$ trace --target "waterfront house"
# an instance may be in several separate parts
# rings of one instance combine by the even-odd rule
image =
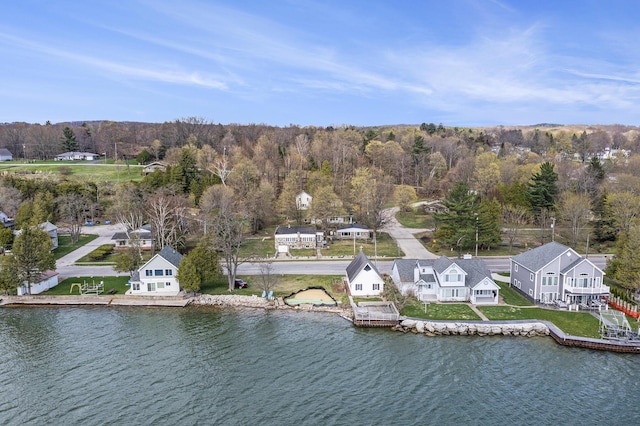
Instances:
[[[57,248],[59,244],[58,233],[58,227],[53,224],[47,221],[38,225],[38,228],[46,232],[50,238],[52,243],[52,250]],[[17,236],[21,234],[22,229],[13,231],[14,236],[18,237]]]
[[[299,210],[307,210],[310,208],[313,197],[305,191],[301,191],[301,192],[297,194],[295,199],[296,201],[296,208]]]
[[[56,271],[50,270],[40,275],[37,281],[31,284],[31,294],[33,295],[41,293],[46,291],[58,285],[58,274]],[[17,295],[22,295],[29,294],[28,289],[28,283],[25,282],[17,288]]]
[[[562,244],[556,242],[552,242],[512,257],[510,263],[510,285],[529,299],[537,303],[552,303],[558,300],[573,304],[587,304],[592,300],[599,300],[610,295],[609,287],[603,284],[603,277],[605,273],[587,258],[581,256],[574,250]]]
[[[177,296],[180,290],[177,274],[182,255],[172,248],[167,245],[158,253],[136,271],[133,274],[130,280],[131,287],[126,294],[133,295],[162,296]]]
[[[0,161],[12,161],[13,157],[12,158],[12,154],[8,149],[4,148],[0,148]]]
[[[346,267],[346,278],[350,293],[353,296],[359,297],[364,296],[379,296],[382,292],[384,288],[384,281],[382,276],[374,264],[369,259],[361,250],[350,264]]]
[[[474,304],[497,304],[499,300],[499,286],[491,279],[491,274],[483,260],[467,256],[463,259],[453,259],[443,256],[437,259],[398,259],[393,262],[391,276],[398,289],[405,295],[411,295],[425,302],[470,302]]]
[[[136,230],[128,232],[117,232],[112,236],[112,241],[114,241],[115,249],[125,249],[134,246],[136,246],[143,250],[149,250],[153,249],[153,239],[151,231],[151,226],[147,224]]]

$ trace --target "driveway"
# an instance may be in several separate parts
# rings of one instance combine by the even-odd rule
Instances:
[[[100,225],[88,227],[82,227],[81,234],[93,234],[99,236],[92,241],[57,260],[56,264],[56,268],[60,275],[64,277],[81,275],[92,276],[121,275],[115,272],[111,266],[74,266],[74,263],[94,250],[98,247],[105,244],[112,244],[111,238],[115,233],[124,231],[122,225]]]
[[[388,232],[405,254],[404,258],[415,259],[435,259],[439,257],[428,251],[416,237],[414,234],[425,232],[428,229],[423,229],[407,228],[403,226],[396,220],[395,215],[399,210],[399,207],[394,207],[386,210],[384,216],[387,222],[381,230]]]

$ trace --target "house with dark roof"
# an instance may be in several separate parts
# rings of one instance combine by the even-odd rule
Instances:
[[[368,227],[364,225],[355,223],[356,224],[351,224],[339,226],[338,227],[335,232],[335,238],[341,240],[345,239],[349,240],[354,239],[368,239],[372,237],[372,230]]]
[[[167,246],[155,255],[147,262],[134,272],[129,282],[131,287],[125,294],[132,295],[161,296],[175,296],[180,292],[180,288],[177,276],[179,265],[182,258],[181,254],[171,247]]]
[[[443,256],[437,259],[396,259],[393,264],[391,277],[398,288],[404,295],[411,295],[425,302],[470,302],[474,304],[497,304],[499,300],[499,286],[491,279],[491,274],[483,260],[479,259],[473,259],[468,256],[463,259],[453,259]]]
[[[122,250],[131,247],[136,246],[143,250],[153,250],[153,237],[151,231],[151,226],[147,224],[136,230],[128,232],[117,232],[111,237],[114,244],[114,248]]]
[[[510,261],[510,285],[529,299],[537,303],[552,303],[558,300],[571,304],[587,304],[592,300],[599,300],[609,296],[610,288],[603,283],[603,277],[605,273],[587,258],[580,256],[575,250],[554,241],[512,257]]]
[[[377,296],[381,294],[384,288],[384,281],[381,274],[376,267],[361,250],[346,268],[346,278],[348,285],[350,294],[357,297],[368,296]]]
[[[278,226],[274,233],[274,239],[275,247],[278,253],[288,252],[288,249],[310,249],[322,247],[325,243],[324,232],[316,230],[316,228],[312,226]]]

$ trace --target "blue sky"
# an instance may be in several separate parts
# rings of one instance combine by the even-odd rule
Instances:
[[[128,0],[46,1],[24,0],[4,2],[0,15],[0,122],[24,121],[28,122],[98,120],[163,122],[188,117],[200,117],[216,123],[318,126],[440,123],[453,126],[522,125],[546,122],[568,124],[640,124],[640,1],[545,1],[469,0],[375,1],[371,0],[207,1]]]

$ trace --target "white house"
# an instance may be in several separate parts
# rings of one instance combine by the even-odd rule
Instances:
[[[141,174],[145,176],[152,173],[156,171],[162,171],[162,172],[166,171],[167,165],[166,163],[157,161],[148,164],[144,167],[141,173]]]
[[[301,191],[300,193],[296,195],[296,208],[299,210],[307,210],[310,208],[313,197],[305,191]]]
[[[367,227],[367,226],[359,224],[352,224],[348,225],[344,225],[338,227],[335,233],[335,239],[367,239],[371,238],[372,234],[372,230]]]
[[[0,148],[0,161],[10,161],[13,159],[12,154],[8,149],[4,148]]]
[[[177,278],[178,269],[182,256],[173,248],[166,246],[141,267],[133,273],[130,282],[131,287],[125,294],[132,295],[161,296],[174,296],[178,295],[180,288]]]
[[[118,232],[113,235],[112,240],[116,246],[113,248],[122,250],[137,244],[142,250],[149,250],[153,249],[153,239],[150,225],[145,225],[140,228],[127,233],[128,232]]]
[[[53,287],[57,286],[58,282],[58,272],[50,270],[42,274],[39,278],[37,282],[31,284],[31,294],[33,295],[41,293],[46,291]],[[28,294],[28,283],[24,283],[17,288],[17,295],[23,295]]]
[[[361,250],[346,268],[346,278],[350,293],[353,296],[359,297],[364,296],[379,296],[382,292],[384,288],[384,281],[381,274],[375,266]]]
[[[77,152],[67,152],[60,154],[55,157],[55,161],[83,160],[91,161],[92,160],[96,160],[100,159],[100,155],[98,154],[86,152]]]
[[[499,286],[491,279],[491,274],[482,260],[468,257],[463,259],[451,259],[444,256],[437,259],[396,259],[392,267],[392,279],[401,292],[406,295],[410,293],[422,301],[457,302],[470,302],[474,304],[497,304],[499,300]]]

